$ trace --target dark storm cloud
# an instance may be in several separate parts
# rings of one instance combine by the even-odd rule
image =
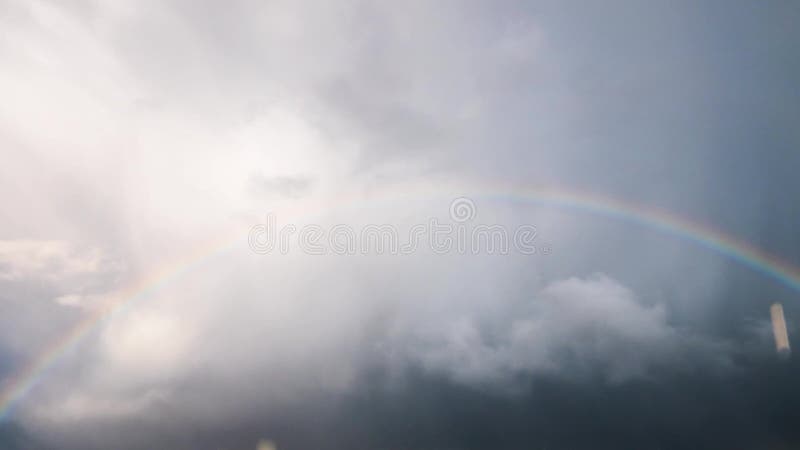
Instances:
[[[19,427],[13,424],[2,424],[0,427],[0,446],[5,449],[12,450],[31,449],[36,448],[41,444],[34,441]]]
[[[420,375],[411,383],[394,391],[367,385],[353,400],[370,425],[370,446],[374,448],[569,448],[581,449],[602,448],[789,448],[800,437],[791,425],[798,415],[785,406],[797,401],[797,390],[792,387],[791,374],[798,369],[773,362],[758,361],[760,366],[735,375],[676,374],[666,370],[655,379],[613,386],[597,381],[576,383],[545,377],[530,379],[530,391],[526,395],[510,399],[493,395],[485,391],[468,389]],[[776,383],[764,383],[764,377],[772,377]]]

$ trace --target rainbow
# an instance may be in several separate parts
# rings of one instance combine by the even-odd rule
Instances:
[[[141,277],[131,284],[109,295],[102,304],[84,317],[64,334],[55,339],[25,366],[7,381],[0,386],[0,424],[11,415],[15,405],[28,395],[35,386],[39,384],[46,374],[74,349],[90,334],[129,309],[136,299],[145,297],[165,284],[171,279],[190,270],[197,263],[209,255],[218,253],[229,246],[231,241],[230,234],[226,233],[222,239],[218,237],[203,243],[192,251],[160,265],[145,276]]]
[[[509,185],[483,185],[472,183],[466,186],[443,184],[437,187],[426,186],[421,189],[422,198],[430,198],[433,189],[444,193],[460,192],[459,196],[469,196],[469,192],[478,192],[473,198],[515,201],[599,215],[644,227],[681,239],[719,254],[771,279],[794,291],[800,292],[800,269],[777,257],[711,226],[695,222],[658,208],[629,202],[587,191],[548,187],[520,187]],[[172,279],[190,270],[197,263],[219,253],[247,237],[239,230],[232,234],[228,233],[197,246],[194,250],[158,267],[128,286],[111,295],[104,305],[91,313],[45,348],[17,373],[0,385],[0,422],[10,417],[14,408],[41,382],[44,376],[88,336],[130,308],[134,301],[156,291]],[[310,211],[331,210],[330,204],[340,207],[349,203],[340,196],[336,202],[326,202],[327,207],[305,207]],[[370,198],[359,194],[350,194],[357,205]],[[396,198],[409,197],[409,189],[393,193]]]

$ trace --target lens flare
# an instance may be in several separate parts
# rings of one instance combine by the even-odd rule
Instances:
[[[783,309],[781,303],[773,303],[770,308],[771,318],[772,324],[776,347],[777,354],[784,356],[789,356],[791,352]]]

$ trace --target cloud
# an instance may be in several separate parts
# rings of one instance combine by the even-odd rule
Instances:
[[[117,314],[101,323],[51,369],[18,407],[13,424],[0,426],[0,446],[75,448],[253,448],[265,435],[279,448],[710,448],[796,442],[796,364],[773,365],[769,335],[748,330],[764,322],[768,303],[781,301],[789,321],[798,314],[792,293],[698,246],[631,221],[512,196],[485,196],[479,185],[564,186],[669,211],[728,231],[790,260],[799,256],[791,205],[796,204],[798,80],[796,8],[733,2],[724,8],[688,3],[639,4],[625,0],[573,8],[556,2],[414,1],[393,3],[280,1],[57,2],[0,0],[0,99],[0,370],[1,381],[40,355],[113,294],[154,279]],[[554,251],[528,258],[449,255],[314,257],[302,254],[257,256],[246,248],[246,230],[276,209],[281,223],[410,224],[445,217],[450,199],[474,195],[480,223],[533,224]],[[230,228],[243,230],[240,239],[207,253],[208,244]],[[171,261],[189,262],[174,272],[160,272]]]
[[[274,196],[296,198],[304,196],[311,188],[313,184],[313,180],[307,177],[297,176],[292,177],[288,176],[266,177],[263,175],[258,174],[251,176],[249,180],[250,190],[256,195],[260,197],[269,197]]]
[[[79,246],[66,241],[44,240],[30,240],[0,240],[0,283],[5,287],[7,296],[16,296],[18,300],[40,301],[42,295],[48,295],[48,299],[59,305],[75,307],[91,307],[98,302],[116,286],[125,269],[120,261],[110,257],[97,247]],[[24,293],[31,290],[29,286],[36,286],[35,290],[40,292],[31,299],[30,293]]]
[[[457,382],[484,387],[514,388],[515,384],[527,377],[544,374],[579,380],[597,376],[610,383],[620,383],[634,379],[653,377],[660,368],[668,367],[672,370],[692,370],[702,360],[692,352],[702,351],[709,352],[713,363],[722,363],[726,357],[712,353],[723,350],[711,341],[691,338],[669,323],[663,305],[648,306],[641,303],[629,289],[604,275],[596,275],[585,279],[573,278],[553,282],[534,295],[527,306],[513,315],[503,310],[509,321],[497,324],[484,315],[445,318],[425,328],[398,331],[403,334],[399,349],[391,349],[426,370],[447,375]]]
[[[98,249],[91,249],[81,250],[74,248],[69,242],[59,241],[13,240],[15,241],[0,241],[0,279],[7,281],[23,279],[44,279],[57,280],[79,276],[94,275],[101,271],[108,270],[108,265],[104,263],[102,255]]]

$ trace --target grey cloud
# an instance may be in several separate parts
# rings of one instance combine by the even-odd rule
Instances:
[[[287,176],[267,177],[260,174],[256,174],[251,176],[248,182],[249,190],[258,197],[268,197],[276,196],[280,197],[297,198],[304,196],[310,191],[313,185],[313,179],[301,176]]]
[[[388,349],[393,353],[398,352],[424,370],[447,375],[457,382],[477,386],[514,389],[515,383],[528,376],[545,374],[575,380],[597,377],[611,383],[620,383],[634,379],[651,377],[660,367],[671,366],[674,371],[695,370],[702,359],[719,368],[726,364],[727,350],[711,340],[686,335],[669,323],[663,305],[649,306],[641,304],[630,290],[606,276],[597,275],[586,279],[574,278],[553,282],[534,295],[527,307],[513,315],[509,320],[494,324],[485,316],[442,318],[427,328],[403,332],[412,334],[396,349]]]
[[[370,89],[365,82],[356,78],[355,80],[343,80],[335,81],[325,88],[322,97],[330,106],[330,115],[342,127],[365,137],[361,145],[368,161],[380,161],[385,158],[393,159],[401,155],[405,157],[415,154],[436,152],[445,142],[446,136],[445,123],[409,105],[403,99],[402,89],[391,97],[387,94],[393,90],[393,86],[381,86]]]

